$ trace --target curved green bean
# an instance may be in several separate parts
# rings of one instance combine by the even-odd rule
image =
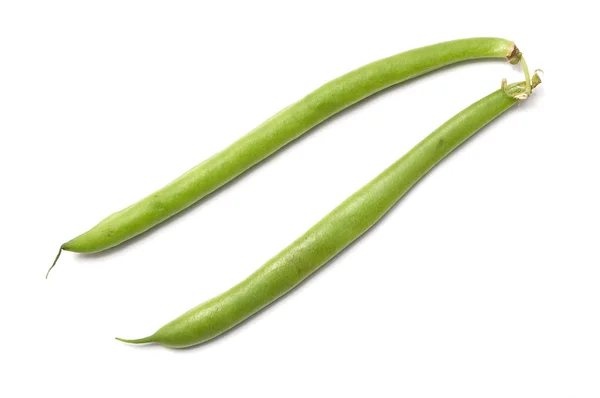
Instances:
[[[270,260],[246,279],[226,292],[194,308],[161,328],[151,336],[136,340],[118,339],[130,343],[157,343],[172,347],[185,347],[202,343],[213,338],[246,319],[292,289],[370,228],[420,179],[444,157],[485,125],[517,103],[524,92],[525,83],[506,86],[503,81],[503,88],[487,96],[460,112],[428,136],[392,165],[347,199],[294,242]]]
[[[512,41],[498,38],[471,38],[446,42],[415,49],[373,62],[346,74],[325,84],[297,102],[287,107],[223,150],[193,168],[166,186],[134,204],[109,216],[88,231],[63,244],[61,250],[84,253],[98,252],[115,246],[142,233],[186,208],[231,180],[321,122],[351,105],[383,89],[442,67],[463,61],[485,58],[505,58],[512,63],[519,63],[521,54]],[[60,255],[60,250],[51,269]]]

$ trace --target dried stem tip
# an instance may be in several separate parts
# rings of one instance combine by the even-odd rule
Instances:
[[[516,45],[515,46],[514,42],[511,50],[507,55],[506,57],[507,61],[514,65],[520,62],[522,54]]]

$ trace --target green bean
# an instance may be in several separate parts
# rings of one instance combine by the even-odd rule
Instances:
[[[136,340],[117,339],[129,343],[157,343],[172,347],[185,347],[202,343],[215,337],[236,325],[263,308],[293,288],[369,229],[421,178],[444,157],[485,125],[520,101],[524,94],[529,94],[525,89],[525,82],[508,86],[503,82],[503,88],[487,96],[460,112],[428,136],[392,165],[342,203],[299,238],[243,281],[226,292],[194,308],[161,328],[151,336]]]
[[[93,253],[111,248],[144,232],[186,208],[217,189],[321,122],[351,105],[383,89],[448,65],[463,61],[485,58],[505,58],[514,65],[520,61],[521,54],[513,42],[498,38],[472,38],[446,42],[415,49],[373,62],[346,74],[325,84],[297,102],[287,107],[222,151],[204,161],[158,191],[120,211],[109,216],[89,230],[62,245],[55,260],[50,269],[55,265],[62,250],[83,253]]]

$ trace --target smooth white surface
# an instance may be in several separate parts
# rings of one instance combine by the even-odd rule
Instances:
[[[600,393],[600,310],[598,85],[594,76],[598,61],[598,24],[589,2],[508,1],[498,2],[286,2],[24,1],[0,2],[0,142],[2,271],[0,279],[1,397],[347,396],[466,397],[597,397]],[[298,289],[222,338],[189,350],[172,350],[157,346],[134,347],[117,342],[114,337],[141,338],[188,309],[236,284],[456,112],[499,87],[501,79],[521,80],[520,68],[496,61],[473,63],[447,69],[385,92],[332,119],[192,209],[133,242],[101,255],[80,256],[65,252],[47,282],[43,277],[60,244],[117,210],[155,190],[321,84],[365,63],[422,45],[471,36],[498,36],[516,40],[531,68],[545,68],[545,81],[533,97],[482,131],[425,178],[377,226]]]

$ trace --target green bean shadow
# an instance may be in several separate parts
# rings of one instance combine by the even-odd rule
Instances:
[[[158,349],[166,349],[178,351],[191,351],[200,350],[211,344],[218,343],[227,338],[231,335],[237,333],[241,326],[258,321],[264,312],[274,306],[278,305],[294,294],[304,285],[310,282],[326,269],[331,269],[333,265],[340,261],[351,252],[353,247],[368,236],[370,232],[385,223],[391,213],[408,197],[414,194],[420,184],[432,174],[435,173],[437,168],[462,151],[475,140],[486,130],[491,126],[497,123],[501,117],[492,121],[478,132],[444,158],[429,172],[424,176],[401,198],[383,215],[381,219],[364,233],[347,246],[338,254],[314,272],[283,296],[268,305],[259,311],[220,335],[204,343],[184,348],[176,348],[164,347],[157,344],[151,344]],[[149,345],[132,345],[132,349],[150,349]],[[507,112],[513,111],[519,108],[513,108]],[[456,216],[460,216],[459,212]]]
[[[235,186],[245,176],[250,175],[263,167],[265,167],[276,158],[283,155],[296,143],[307,139],[322,129],[326,129],[329,124],[334,122],[348,112],[366,106],[370,103],[376,101],[381,97],[391,92],[416,84],[424,78],[430,76],[446,73],[460,67],[493,61],[498,62],[498,60],[482,59],[461,62],[441,68],[392,86],[378,92],[350,106],[317,125],[296,139],[286,145],[265,159],[252,166],[244,172],[213,192],[207,195],[192,205],[147,231],[115,247],[96,253],[92,253],[76,254],[89,260],[100,259],[125,249],[137,243],[141,240],[167,227],[206,202],[213,200],[214,196]],[[509,65],[514,68],[519,69],[521,65]]]

